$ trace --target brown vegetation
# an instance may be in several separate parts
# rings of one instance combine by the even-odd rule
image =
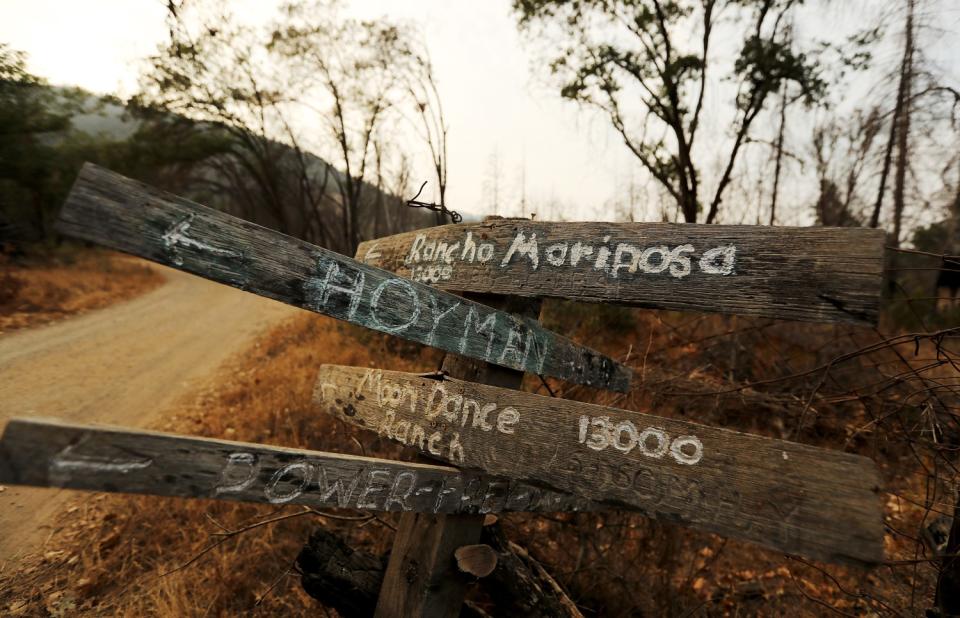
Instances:
[[[861,453],[879,462],[883,475],[888,559],[897,561],[869,572],[812,563],[679,526],[654,522],[628,512],[547,515],[511,514],[499,518],[509,538],[527,549],[553,573],[580,606],[594,615],[823,615],[829,607],[845,615],[900,612],[914,615],[931,605],[936,574],[927,545],[914,541],[941,513],[952,514],[946,476],[923,433],[930,419],[919,380],[948,384],[960,376],[949,342],[907,338],[886,344],[869,330],[707,316],[694,316],[548,302],[545,322],[607,353],[623,357],[636,370],[634,389],[624,396],[551,381],[549,386],[562,397],[607,404]],[[301,591],[293,563],[311,528],[320,524],[343,534],[353,546],[381,556],[390,548],[396,515],[370,516],[353,512],[309,513],[296,506],[276,507],[148,497],[82,496],[64,513],[43,554],[0,577],[0,609],[16,615],[72,614],[79,611],[101,615],[232,615],[255,608],[266,616],[316,614],[317,603]],[[199,435],[397,458],[410,455],[370,434],[348,427],[318,412],[310,402],[312,382],[321,362],[417,371],[435,369],[441,358],[433,351],[305,313],[277,328],[225,368],[218,386],[200,395],[160,429]],[[817,368],[852,350],[863,350],[822,370]],[[539,378],[528,378],[525,388],[545,392]],[[957,405],[955,394],[940,390],[949,407]],[[474,601],[483,607],[489,600],[473,592]]]
[[[215,616],[249,610],[276,579],[289,570],[314,521],[300,517],[237,535],[193,564],[168,575],[217,539],[214,534],[272,517],[296,514],[300,509],[148,497],[81,495],[63,514],[42,554],[0,577],[0,610],[20,615],[71,614],[78,610],[117,615],[189,615],[205,610]],[[387,366],[413,370],[425,367],[435,368],[439,358],[434,352],[346,326],[326,318],[306,314],[278,327],[224,369],[215,388],[199,393],[179,414],[160,425],[163,430],[272,444],[361,453],[360,437],[367,453],[376,452],[397,456],[399,450],[372,440],[312,410],[310,395],[317,368],[323,362],[369,365],[372,358]],[[293,577],[285,577],[260,606],[265,613],[302,614],[315,606]],[[356,521],[341,522],[331,519],[324,522],[358,532],[363,542],[378,554],[389,548],[390,529],[373,519],[358,529]]]
[[[36,258],[19,262],[0,254],[0,333],[51,322],[73,315],[96,309],[140,295],[159,285],[164,279],[155,269],[138,259],[103,250],[86,250],[79,253],[71,252],[62,253],[49,259]]]

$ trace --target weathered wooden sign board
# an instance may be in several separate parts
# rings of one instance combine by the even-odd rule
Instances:
[[[429,513],[489,513],[505,511],[555,511],[591,510],[599,507],[585,499],[507,479],[438,466],[153,432],[71,424],[49,419],[14,419],[8,423],[0,440],[0,483],[111,492],[199,498],[273,504],[301,504],[316,507],[336,507],[378,511],[409,511]]]
[[[356,254],[358,260],[443,289],[626,304],[671,310],[731,313],[799,320],[872,324],[877,320],[883,270],[884,232],[878,229],[700,225],[692,224],[535,222],[523,219],[500,219],[482,223],[450,225],[396,235],[362,243]]]
[[[88,163],[84,166],[61,211],[56,229],[66,235],[88,240],[299,307],[448,351],[515,369],[602,388],[625,391],[629,384],[631,370],[607,357],[542,328],[535,320],[526,320],[360,263],[350,258],[267,229],[151,187]]]
[[[716,533],[821,560],[862,564],[883,560],[883,527],[878,493],[880,482],[875,464],[865,457],[634,412],[498,388],[435,375],[431,377],[392,371],[323,365],[315,387],[315,400],[339,417],[434,457],[468,469],[475,469],[573,493],[608,505],[636,509],[652,518],[685,523]]]

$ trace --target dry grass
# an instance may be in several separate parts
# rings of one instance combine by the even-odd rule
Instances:
[[[39,261],[16,262],[0,253],[0,333],[51,322],[137,296],[150,290],[162,283],[163,278],[143,261],[116,253],[102,250],[85,250],[78,253],[65,253],[56,258]]]
[[[952,494],[932,494],[915,445],[875,418],[903,399],[901,384],[876,394],[864,387],[897,372],[897,355],[888,349],[835,366],[828,380],[806,371],[877,338],[867,331],[801,324],[550,304],[544,317],[548,325],[605,352],[627,359],[636,371],[634,388],[626,396],[550,382],[564,397],[703,422],[865,454],[878,461],[886,482],[885,513],[890,528],[908,533],[887,535],[888,558],[896,560],[925,557],[910,539],[938,509],[952,514]],[[77,501],[47,544],[46,553],[16,572],[0,574],[0,608],[18,615],[232,615],[253,611],[267,615],[316,615],[318,604],[304,594],[289,570],[312,525],[324,525],[343,532],[355,546],[380,554],[390,549],[392,530],[377,519],[364,523],[300,517],[245,532],[179,570],[206,547],[221,525],[232,530],[272,516],[296,513],[298,509],[147,497],[99,496]],[[866,572],[803,561],[691,529],[654,522],[626,512],[594,514],[510,514],[501,519],[510,538],[525,546],[565,584],[587,615],[768,615],[817,616],[834,611],[844,615],[919,613],[931,603],[936,571],[929,563]],[[226,368],[217,387],[199,395],[159,429],[198,435],[397,458],[407,452],[316,412],[309,399],[316,368],[325,362],[416,371],[436,368],[438,353],[306,313],[276,328]],[[896,350],[918,365],[934,350],[909,342]],[[760,388],[748,384],[793,374],[797,377]],[[940,366],[941,380],[960,376],[953,367]],[[538,390],[539,380],[529,379],[525,388]],[[900,423],[917,411],[901,409]]]
[[[176,570],[205,548],[220,525],[233,529],[270,516],[297,512],[298,507],[285,508],[151,497],[83,495],[63,514],[43,552],[13,572],[0,575],[0,612],[22,615],[92,613],[98,615],[234,615],[254,608],[268,615],[311,614],[316,604],[301,592],[297,578],[284,576],[315,522],[296,518],[239,535],[186,568]],[[400,451],[395,447],[375,444],[357,431],[313,410],[310,400],[311,385],[321,362],[368,365],[374,357],[383,365],[410,370],[436,366],[440,357],[433,352],[306,313],[278,327],[223,369],[217,385],[184,405],[180,414],[159,424],[158,429],[247,441],[361,454],[360,438],[367,449],[396,457]],[[378,553],[388,550],[393,532],[374,520],[358,531],[357,540]],[[353,531],[358,524],[329,520],[324,524]],[[257,601],[279,577],[279,583],[258,606]]]

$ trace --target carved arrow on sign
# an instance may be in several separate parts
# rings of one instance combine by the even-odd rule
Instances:
[[[86,455],[75,452],[89,440],[89,436],[82,436],[78,442],[69,445],[51,458],[49,462],[49,472],[51,480],[56,484],[67,483],[71,475],[75,473],[94,474],[126,474],[149,467],[152,463],[152,459],[146,458],[125,459],[117,457],[109,457],[101,455]]]
[[[242,253],[229,249],[224,249],[207,244],[188,236],[187,232],[195,216],[191,215],[185,219],[175,224],[162,236],[162,240],[167,248],[172,251],[174,264],[182,265],[183,261],[176,247],[192,248],[213,255],[234,258],[242,258]]]

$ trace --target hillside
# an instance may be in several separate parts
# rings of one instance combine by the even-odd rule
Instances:
[[[240,134],[225,127],[124,104],[118,100],[70,88],[38,86],[23,100],[34,113],[47,115],[52,121],[45,128],[25,127],[21,134],[23,146],[15,149],[8,159],[27,161],[6,171],[0,165],[0,244],[15,246],[60,243],[51,227],[59,206],[83,162],[91,161],[270,228],[340,251],[350,251],[343,241],[343,207],[338,185],[346,180],[344,174],[322,158],[275,141]],[[402,199],[364,181],[360,208],[356,216],[361,240],[436,224],[435,214],[407,208]],[[251,169],[250,155],[237,150],[237,142],[254,143],[260,169]]]

